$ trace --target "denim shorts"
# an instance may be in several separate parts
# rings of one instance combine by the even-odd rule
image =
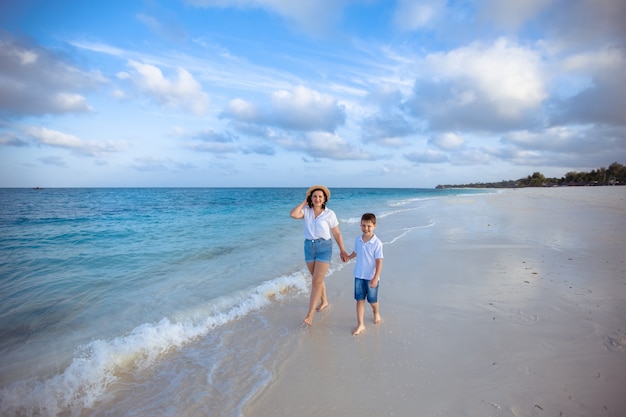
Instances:
[[[315,261],[327,263],[331,263],[332,251],[332,240],[328,239],[315,239],[313,240],[305,239],[304,244],[304,250],[305,262],[308,263],[315,262]]]
[[[361,301],[367,299],[370,304],[378,302],[378,289],[380,285],[380,281],[374,289],[369,286],[370,282],[371,281],[359,278],[355,278],[354,283],[354,297],[356,301]]]

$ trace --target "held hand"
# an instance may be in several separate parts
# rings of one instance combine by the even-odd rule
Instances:
[[[343,262],[345,262],[349,261],[349,254],[344,250],[342,250],[340,254],[340,257]]]

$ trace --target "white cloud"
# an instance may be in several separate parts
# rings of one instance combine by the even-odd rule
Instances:
[[[135,158],[135,159],[132,165],[136,170],[141,171],[160,171],[167,170],[171,162],[171,159],[165,159],[150,157],[143,157],[139,158]]]
[[[138,13],[136,17],[138,21],[139,21],[146,26],[152,30],[156,32],[162,31],[163,27],[159,21],[153,16],[146,15],[142,13]]]
[[[218,132],[212,129],[205,129],[198,132],[188,141],[185,141],[183,146],[186,148],[197,151],[223,154],[230,153],[237,153],[241,151],[240,145],[237,142],[237,137],[227,132]]]
[[[483,0],[475,3],[479,10],[479,14],[492,22],[497,26],[512,29],[516,29],[534,17],[544,9],[548,7],[550,4],[555,3],[555,0]]]
[[[606,48],[601,50],[586,51],[582,51],[571,54],[564,57],[559,66],[561,71],[574,72],[581,72],[585,73],[612,70],[618,69],[624,65],[624,51],[616,48]]]
[[[429,0],[425,1],[405,0],[398,0],[394,15],[394,22],[400,30],[413,31],[421,28],[430,25],[434,19],[438,18],[440,14],[445,11],[445,0]]]
[[[75,110],[75,109],[92,110],[88,104],[86,98],[79,94],[59,92],[51,97],[51,101],[54,105],[56,109],[61,112],[71,112]]]
[[[273,126],[284,130],[303,131],[319,131],[332,132],[345,121],[345,109],[335,98],[302,86],[297,86],[291,90],[280,90],[273,93],[269,99],[268,106],[256,105],[241,99],[231,100],[222,115],[236,122]]]
[[[457,150],[463,147],[465,143],[465,139],[456,133],[452,132],[447,132],[438,135],[430,139],[429,143],[443,150]]]
[[[431,68],[431,73],[452,81],[456,83],[462,103],[462,94],[476,94],[481,100],[493,105],[493,109],[502,117],[515,118],[525,109],[539,105],[546,96],[545,87],[540,66],[540,57],[535,52],[513,44],[505,39],[499,39],[492,45],[484,45],[475,43],[467,47],[457,49],[445,54],[432,54],[427,59],[427,63]]]
[[[232,143],[214,142],[198,141],[193,142],[189,142],[184,145],[184,147],[194,151],[206,152],[211,153],[217,154],[238,153],[241,151],[238,145]]]
[[[38,55],[34,52],[29,50],[19,49],[14,49],[13,51],[8,51],[7,55],[12,53],[16,59],[19,65],[24,66],[34,64],[38,61]]]
[[[281,16],[291,23],[295,29],[318,35],[323,35],[332,29],[334,23],[339,20],[346,5],[358,2],[360,0],[300,0],[296,1],[292,0],[184,0],[186,4],[199,7],[209,7],[251,9],[263,9]]]
[[[169,40],[178,41],[182,41],[186,36],[186,32],[179,22],[175,18],[168,14],[167,21],[163,22],[158,18],[154,16],[141,13],[136,15],[137,20],[147,27],[155,33]]]
[[[623,47],[626,36],[626,26],[624,22],[626,14],[626,3],[622,0],[555,0],[549,14],[546,19],[542,19],[540,23],[551,29],[549,33],[566,47],[577,49],[583,47],[591,49],[612,46]]]
[[[284,127],[289,129],[304,130],[320,130],[331,132],[335,130],[337,126],[343,123],[345,119],[345,115],[344,108],[338,103],[336,99],[328,95],[322,94],[303,86],[297,86],[292,91],[282,90],[273,94],[272,99],[272,103],[273,119],[278,126]]]
[[[487,165],[493,161],[493,156],[488,152],[483,149],[475,148],[465,149],[457,153],[451,154],[450,158],[450,162],[454,165],[461,166],[465,165],[470,166],[483,165]]]
[[[492,44],[476,43],[444,53],[428,54],[423,63],[426,69],[424,75],[416,81],[413,98],[408,103],[416,116],[427,120],[431,128],[438,130],[448,129],[499,130],[529,123],[532,112],[540,109],[547,95],[541,58],[536,52],[512,43],[504,39],[499,39]]]
[[[577,146],[576,142],[577,132],[570,128],[564,127],[556,127],[539,132],[523,131],[511,132],[510,134],[504,135],[502,141],[507,144],[511,144],[521,149],[530,150],[568,151]]]
[[[127,51],[120,48],[109,45],[102,43],[88,41],[82,40],[74,40],[69,42],[72,45],[78,48],[90,51],[95,52],[106,54],[117,57],[121,57],[127,54]]]
[[[422,151],[411,152],[404,154],[404,158],[413,163],[419,164],[424,163],[440,163],[448,161],[448,156],[444,152],[432,150],[426,150]]]
[[[370,160],[374,159],[374,155],[366,151],[356,148],[349,142],[338,135],[327,132],[311,132],[297,138],[285,137],[278,139],[276,143],[288,150],[304,152],[312,157],[336,160]]]
[[[381,112],[364,120],[361,124],[362,126],[362,141],[365,143],[375,143],[379,145],[392,148],[406,146],[408,145],[408,137],[417,132],[416,129],[401,113],[391,111],[383,112]]]
[[[56,156],[47,156],[49,157],[45,157],[39,158],[39,161],[45,165],[47,165],[64,168],[68,166],[68,165],[64,160],[63,158]]]
[[[626,155],[626,139],[620,139],[626,129],[612,129],[604,128],[598,129],[589,125],[575,127],[561,126],[549,128],[541,131],[521,131],[508,133],[502,137],[502,143],[513,146],[519,150],[559,153],[563,154],[582,153],[589,155],[596,153],[604,153],[607,149],[613,152],[621,151]]]
[[[244,122],[255,122],[259,121],[261,113],[259,109],[251,103],[241,99],[237,98],[230,101],[227,107],[224,112],[225,116]]]
[[[35,127],[31,126],[22,128],[25,135],[31,138],[37,144],[51,147],[71,150],[84,155],[101,157],[126,149],[126,143],[119,141],[110,141],[105,143],[94,141],[85,141],[76,136],[58,131],[42,127]]]
[[[64,57],[39,46],[30,44],[5,33],[0,33],[0,102],[0,108],[11,115],[19,117],[33,115],[90,112],[92,109],[82,92],[94,90],[106,81],[99,71],[85,71],[67,62]]]
[[[168,107],[183,108],[191,111],[197,115],[203,115],[207,110],[209,103],[208,95],[203,91],[200,83],[184,68],[178,68],[176,76],[171,79],[166,78],[158,67],[150,64],[145,64],[132,60],[127,63],[134,70],[129,74],[130,78],[141,91],[157,103]],[[125,78],[124,73],[118,73],[118,77]]]
[[[607,50],[584,54],[577,54],[564,59],[560,74],[564,79],[568,76],[586,80],[578,91],[564,99],[554,98],[550,115],[552,124],[568,124],[575,123],[580,124],[593,123],[626,126],[626,84],[623,80],[626,72],[626,57],[622,49],[611,48]]]
[[[32,127],[24,129],[25,133],[29,135],[39,143],[47,145],[74,149],[82,147],[84,143],[76,136],[44,128]]]

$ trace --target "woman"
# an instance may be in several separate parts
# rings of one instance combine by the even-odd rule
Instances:
[[[324,281],[325,276],[329,269],[332,255],[332,245],[331,234],[339,246],[341,260],[346,261],[348,257],[338,225],[338,221],[334,212],[325,206],[330,197],[330,192],[327,187],[320,185],[314,185],[307,190],[305,200],[291,210],[290,216],[295,219],[304,219],[304,247],[305,261],[312,276],[312,281],[309,310],[304,322],[307,325],[311,325],[315,311],[321,311],[327,307],[328,303]]]

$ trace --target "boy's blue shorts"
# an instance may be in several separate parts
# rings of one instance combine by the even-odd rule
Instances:
[[[380,285],[380,280],[375,288],[370,288],[370,282],[371,281],[359,278],[355,278],[354,285],[354,297],[356,301],[366,300],[371,304],[378,302],[378,289]]]
[[[305,262],[307,263],[316,262],[314,261],[320,262],[331,263],[332,253],[332,239],[315,239],[313,240],[305,239],[304,244],[304,250]]]

